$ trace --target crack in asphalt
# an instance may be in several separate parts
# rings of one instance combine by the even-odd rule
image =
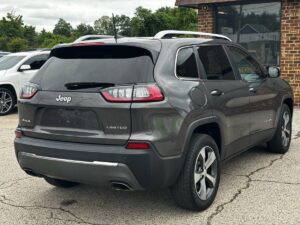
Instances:
[[[268,165],[261,167],[251,172],[247,175],[232,175],[235,176],[239,176],[247,178],[246,185],[238,189],[237,191],[230,200],[217,206],[214,212],[208,217],[207,221],[207,225],[211,225],[212,224],[212,220],[224,210],[225,206],[230,204],[236,200],[242,193],[242,192],[246,190],[251,186],[251,182],[255,181],[257,180],[252,180],[251,176],[255,175],[254,174],[259,172],[272,166],[274,163],[283,159],[284,155],[283,155],[278,158],[271,160]],[[229,175],[231,174],[226,174]]]
[[[276,181],[268,180],[254,179],[256,180],[252,180],[250,181],[257,182],[261,182],[274,183],[278,184],[293,185],[300,185],[300,183],[296,182],[297,183],[289,182],[284,182]]]
[[[58,221],[70,222],[78,224],[89,224],[89,225],[92,223],[88,223],[79,221],[72,219],[64,219],[56,217],[55,218],[53,212],[51,212],[50,215],[51,216],[47,219],[60,220]]]
[[[55,217],[54,216],[52,212],[51,211],[50,217],[47,219],[59,220],[57,221],[71,222],[73,223],[74,222],[78,224],[82,224],[95,225],[109,225],[107,224],[98,224],[86,222],[82,222],[75,220],[70,219],[66,219]]]
[[[73,220],[67,219],[62,219],[54,217],[53,216],[53,212],[51,212],[50,219],[62,220],[72,222],[74,222],[78,224],[85,224],[100,225],[104,225],[102,224],[91,223],[79,217],[74,213],[68,210],[61,207],[54,207],[38,205],[21,205],[15,204],[13,200],[8,199],[5,195],[0,195],[0,204],[6,205],[11,207],[20,208],[26,210],[35,210],[40,209],[53,210],[60,211],[69,215],[74,218]]]
[[[75,214],[68,210],[62,207],[50,207],[39,205],[19,205],[14,203],[14,201],[8,198],[4,195],[0,195],[0,204],[8,205],[8,206],[12,207],[21,208],[27,210],[46,209],[54,210],[58,210],[64,213],[66,213],[73,217],[75,219],[66,219],[54,217],[53,212],[51,212],[49,220],[50,219],[58,220],[62,221],[75,223],[80,224],[99,225],[105,225],[103,224],[99,224],[93,223],[86,221],[79,217]],[[0,191],[5,189],[10,188],[17,184],[18,182],[30,179],[33,179],[33,177],[24,177],[26,178],[22,178],[9,181],[0,183]],[[4,186],[8,184],[10,185],[6,186]]]
[[[58,221],[70,222],[78,224],[85,224],[92,225],[94,224],[83,222],[82,222],[75,220],[67,219],[63,219],[55,217],[51,217],[47,219],[59,220]]]

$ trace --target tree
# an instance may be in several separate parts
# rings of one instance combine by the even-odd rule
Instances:
[[[131,20],[130,24],[131,34],[133,36],[153,36],[158,32],[162,30],[172,29],[181,30],[197,30],[197,13],[195,10],[186,8],[178,8],[164,7],[159,9],[154,13],[147,9],[140,7],[136,8],[135,16]]]
[[[109,35],[113,35],[114,33],[113,22],[111,17],[107,16],[102,16],[102,17],[95,21],[94,24],[94,28],[97,34]]]
[[[78,25],[74,31],[74,35],[77,37],[84,36],[84,35],[88,35],[95,34],[95,31],[93,27],[89,25],[82,23]]]
[[[146,9],[142,7],[138,7],[136,10],[135,15],[131,20],[130,26],[131,32],[131,36],[152,36],[155,34],[156,24],[156,20],[151,10]]]
[[[16,16],[12,11],[11,13],[7,13],[6,17],[3,17],[0,21],[0,49],[13,52],[25,50],[28,46],[28,42],[27,37],[30,41],[30,45],[34,43],[33,39],[34,39],[36,35],[35,28],[31,26],[24,26],[23,19],[21,15]]]
[[[51,48],[56,45],[62,43],[67,43],[72,42],[80,36],[91,34],[99,34],[114,35],[114,26],[112,16],[103,16],[94,22],[94,26],[89,25],[82,23],[78,25],[74,30],[71,25],[71,24],[60,18],[54,27],[53,32],[49,32],[43,29],[40,33],[37,33],[34,26],[24,25],[23,18],[21,15],[15,15],[12,11],[0,20],[0,50],[13,51],[21,51],[30,48]],[[142,7],[138,7],[135,12],[135,15],[131,18],[125,15],[116,15],[115,17],[116,29],[119,34],[125,36],[153,36],[159,31],[168,29],[189,30],[197,30],[197,12],[193,9],[164,7],[159,9],[154,12],[148,9]],[[254,17],[251,13],[250,15],[245,16],[245,21],[254,21]],[[274,16],[261,15],[261,19],[268,21],[267,19]],[[272,30],[277,29],[279,22],[272,25]]]
[[[94,24],[95,32],[99,34],[110,35],[114,35],[115,31],[114,29],[113,18],[108,16],[102,16],[102,17],[94,22]],[[117,15],[113,17],[115,17],[116,29],[118,34],[126,36],[130,36],[130,17],[129,17],[125,15]]]
[[[122,16],[116,15],[115,18],[116,26],[118,34],[125,36],[130,36],[130,19],[131,21],[130,17],[129,17],[125,15],[120,15]]]
[[[8,44],[7,46],[8,41],[7,37],[0,36],[0,50],[8,50]]]
[[[56,45],[65,43],[69,43],[74,41],[74,38],[70,37],[63,36],[59,35],[54,35],[50,38],[48,38],[44,40],[40,47],[45,48],[52,48]]]
[[[10,52],[18,52],[28,48],[28,45],[27,40],[26,40],[22,38],[17,37],[15,38],[14,38],[9,42],[7,47]]]
[[[23,35],[24,37],[27,41],[29,46],[32,47],[38,47],[36,42],[37,38],[37,34],[35,30],[35,27],[31,26],[29,26],[25,25],[23,29]]]
[[[23,20],[21,15],[17,16],[16,17],[12,11],[11,13],[7,13],[6,17],[3,17],[0,21],[0,36],[8,37],[9,38],[22,37],[23,31],[22,33],[23,24],[24,26]]]
[[[73,29],[70,23],[68,23],[63,19],[61,17],[55,26],[53,32],[53,34],[65,36],[70,37],[72,33]]]

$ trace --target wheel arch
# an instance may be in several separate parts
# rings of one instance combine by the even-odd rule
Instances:
[[[217,117],[213,116],[205,118],[204,118],[197,120],[190,124],[190,125],[187,130],[184,143],[182,149],[181,160],[180,165],[178,168],[178,172],[175,180],[177,180],[181,172],[185,162],[191,141],[193,137],[193,135],[198,134],[206,134],[211,136],[215,140],[217,145],[219,149],[220,159],[223,160],[226,154],[224,150],[225,149],[224,144],[224,136],[222,127],[220,122]],[[213,131],[215,132],[210,132]]]
[[[292,98],[293,97],[287,97],[283,99],[282,105],[285,104],[289,107],[290,110],[292,115],[293,115],[294,106],[294,102]]]
[[[281,104],[276,114],[275,128],[277,128],[280,118],[280,114],[283,106],[285,104],[288,106],[291,111],[292,117],[293,115],[294,105],[294,101],[292,96],[290,95],[286,95],[282,97]]]
[[[183,149],[183,153],[185,156],[188,151],[189,145],[192,138],[194,134],[206,134],[212,137],[215,141],[219,149],[220,157],[224,156],[223,136],[223,132],[220,123],[217,118],[217,117],[213,116],[207,118],[201,119],[194,122],[189,126],[185,140],[184,146]]]

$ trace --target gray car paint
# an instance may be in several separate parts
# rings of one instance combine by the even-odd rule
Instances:
[[[161,171],[164,176],[173,177],[169,179],[160,178],[161,182],[157,184],[158,187],[171,185],[176,179],[184,162],[184,158],[188,148],[190,140],[195,130],[204,125],[215,124],[220,131],[221,136],[220,145],[221,159],[225,160],[264,141],[270,140],[274,134],[278,119],[278,113],[284,101],[289,100],[293,101],[293,95],[290,86],[279,78],[267,78],[260,82],[248,83],[240,79],[233,81],[208,81],[203,78],[203,68],[199,67],[199,79],[179,79],[175,74],[174,70],[178,49],[189,46],[195,47],[203,44],[208,45],[238,45],[219,40],[213,41],[202,39],[175,39],[158,40],[136,39],[121,39],[119,45],[131,45],[145,48],[152,52],[155,60],[154,79],[163,92],[165,97],[164,101],[148,103],[108,103],[97,93],[55,92],[39,91],[32,100],[20,100],[19,105],[19,113],[20,121],[18,129],[22,130],[25,136],[38,139],[45,139],[64,142],[93,144],[117,146],[124,146],[128,140],[149,142],[153,147],[153,152],[158,155],[159,160],[166,160],[174,157],[180,159],[174,164],[161,167],[168,168],[168,173],[173,172],[165,176],[166,171]],[[95,112],[99,118],[104,118],[99,125],[99,130],[56,129],[55,127],[44,127],[39,124],[43,107],[48,108],[75,108],[80,110],[89,109]],[[71,96],[74,101],[70,103],[55,101],[59,94]],[[225,94],[221,96],[212,96],[210,92],[218,88]],[[107,130],[111,126],[123,126],[128,128],[123,130]],[[257,89],[256,94],[249,91],[252,87]],[[25,150],[20,147],[16,147],[16,152]],[[57,47],[62,49],[67,45]],[[16,146],[21,146],[20,140]],[[145,165],[138,165],[139,169]],[[112,45],[118,45],[114,43],[108,42]],[[139,172],[133,171],[134,175]],[[60,157],[64,157],[63,153]]]

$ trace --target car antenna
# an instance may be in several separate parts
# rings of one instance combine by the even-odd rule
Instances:
[[[114,37],[117,44],[118,42],[118,37],[116,25],[116,22],[114,14],[112,14],[112,18],[113,22],[112,20],[113,24],[114,32]]]

